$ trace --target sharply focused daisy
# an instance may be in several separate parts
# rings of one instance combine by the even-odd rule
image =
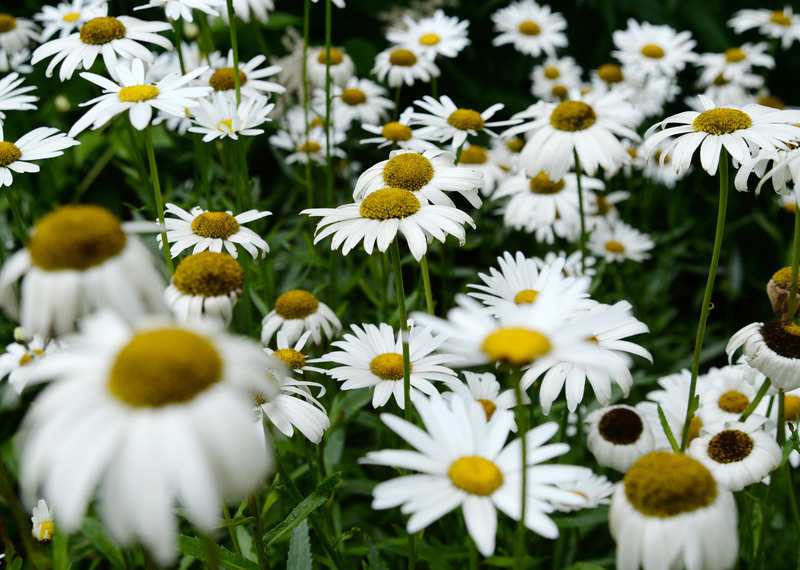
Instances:
[[[792,6],[787,4],[782,10],[758,9],[744,9],[737,11],[727,24],[738,34],[750,29],[758,28],[759,33],[770,38],[780,39],[782,49],[787,50],[794,41],[800,41],[800,14],[794,14]]]
[[[364,123],[378,125],[394,107],[394,102],[386,97],[387,90],[369,79],[351,77],[344,86],[332,85],[331,90],[332,106],[331,110],[333,123],[339,129],[348,130],[353,122],[359,124]],[[324,109],[325,94],[324,90],[319,89],[314,92],[313,106]]]
[[[12,54],[19,52],[28,47],[31,43],[39,41],[39,28],[31,19],[16,17],[8,13],[0,13],[0,50]]]
[[[553,539],[559,535],[558,527],[547,515],[555,510],[555,504],[583,504],[583,500],[579,495],[557,488],[558,483],[588,476],[588,469],[571,465],[540,464],[568,452],[569,447],[563,443],[547,443],[559,429],[555,422],[545,423],[524,434],[528,462],[523,467],[521,448],[523,437],[505,445],[513,423],[512,414],[495,414],[488,421],[483,406],[472,400],[453,398],[449,404],[439,396],[417,398],[415,405],[425,427],[425,431],[393,415],[381,414],[382,421],[413,447],[414,451],[394,449],[369,452],[362,462],[412,470],[418,472],[380,483],[373,490],[373,509],[401,508],[401,513],[412,514],[406,526],[408,533],[418,532],[460,505],[468,533],[483,556],[490,556],[495,550],[498,509],[516,521],[522,517],[522,470],[526,471],[525,526],[540,536]]]
[[[656,247],[650,236],[639,231],[625,222],[617,221],[612,224],[598,224],[590,236],[586,246],[591,253],[599,258],[604,258],[606,262],[621,262],[627,260],[640,262],[650,258],[650,251]]]
[[[771,380],[773,386],[786,390],[800,389],[800,327],[792,321],[773,320],[764,323],[756,322],[743,327],[732,336],[727,344],[726,351],[730,360],[737,349],[741,347],[747,364],[758,370]]]
[[[587,446],[595,458],[599,465],[612,468],[623,473],[627,471],[636,460],[655,449],[655,439],[648,423],[635,407],[620,404],[595,410],[586,416],[584,422],[587,433]]]
[[[25,419],[25,437],[22,443],[20,480],[27,493],[41,492],[51,499],[59,518],[59,527],[68,533],[78,530],[95,490],[100,495],[96,507],[105,528],[122,546],[141,539],[159,563],[166,565],[176,557],[177,526],[176,506],[203,531],[210,532],[220,521],[223,497],[253,493],[263,482],[269,468],[264,445],[252,428],[252,400],[249,392],[255,387],[270,396],[278,391],[277,384],[266,372],[271,360],[252,339],[225,334],[209,322],[181,325],[160,317],[132,327],[110,312],[101,312],[83,320],[81,333],[67,338],[68,350],[38,363],[38,374],[44,379],[56,380],[43,389]]]
[[[207,318],[217,319],[227,327],[231,322],[233,309],[242,293],[244,278],[244,271],[240,264],[227,253],[220,253],[209,251],[202,251],[186,257],[178,264],[170,283],[165,292],[165,300],[177,322],[184,322]]]
[[[559,13],[552,12],[549,6],[541,6],[533,0],[519,0],[493,13],[491,17],[496,29],[500,34],[491,42],[496,46],[511,44],[519,52],[537,57],[543,53],[550,57],[554,57],[557,49],[566,47],[568,43],[565,32],[567,25],[565,18]]]
[[[272,93],[282,93],[286,91],[285,87],[276,82],[264,80],[280,73],[282,67],[275,65],[259,68],[267,59],[263,54],[259,54],[248,61],[239,61],[239,67],[240,91],[242,98],[248,97],[267,96]],[[235,91],[234,65],[233,50],[229,50],[226,58],[217,52],[211,53],[208,58],[209,67],[200,78],[216,91]]]
[[[697,58],[693,49],[696,44],[689,31],[678,32],[667,25],[654,25],[647,22],[640,23],[629,18],[626,30],[613,31],[612,37],[616,50],[611,54],[624,65],[628,66],[637,73],[661,75],[672,78],[688,64]]]
[[[102,14],[98,13],[98,9],[106,4],[105,0],[65,0],[54,6],[44,5],[41,12],[34,15],[34,19],[44,25],[39,41],[44,42],[57,33],[60,37],[65,37],[94,17]]]
[[[237,141],[240,136],[256,136],[264,133],[264,129],[256,128],[264,123],[273,120],[267,116],[271,112],[275,105],[264,96],[258,96],[250,98],[242,98],[241,103],[237,105],[234,93],[224,92],[213,92],[210,99],[203,99],[199,100],[198,106],[193,108],[192,126],[187,131],[196,133],[203,134],[203,142],[209,142],[216,139],[230,138]]]
[[[14,182],[12,172],[19,173],[38,173],[41,167],[29,161],[39,160],[61,156],[66,148],[80,144],[72,138],[55,128],[47,127],[41,127],[34,129],[12,143],[4,139],[3,126],[0,122],[0,187],[9,186]]]
[[[274,308],[262,320],[261,340],[264,345],[268,344],[276,332],[283,331],[287,343],[293,343],[298,340],[305,331],[310,331],[312,340],[316,344],[321,344],[323,331],[326,338],[330,339],[341,330],[341,322],[334,312],[324,303],[318,300],[314,294],[306,290],[300,289],[294,289],[279,296],[275,302]]]
[[[13,72],[0,79],[0,127],[2,127],[5,116],[4,111],[36,110],[36,105],[32,104],[39,99],[35,96],[26,94],[37,88],[33,85],[21,86],[24,80],[18,73]]]
[[[188,22],[193,22],[192,10],[197,10],[201,11],[210,16],[219,16],[218,8],[224,10],[225,1],[221,0],[149,0],[149,3],[135,7],[134,10],[139,10],[154,7],[164,9],[166,17],[171,20],[177,20],[182,19]]]
[[[41,335],[35,335],[30,339],[20,339],[20,342],[15,342],[6,346],[5,351],[0,357],[0,378],[8,376],[8,381],[17,394],[21,394],[28,383],[31,369],[30,364],[41,358],[45,358],[58,350],[60,345],[53,340],[49,340]]]
[[[38,542],[48,542],[53,539],[54,529],[54,509],[48,506],[44,500],[40,499],[37,505],[33,510],[31,520],[33,526],[32,533]]]
[[[386,81],[389,87],[398,87],[404,84],[411,86],[418,80],[426,83],[430,81],[432,77],[437,77],[441,74],[438,67],[432,60],[416,50],[405,47],[391,47],[377,54],[372,72],[379,81]]]
[[[401,29],[392,27],[387,30],[386,37],[388,41],[402,47],[408,46],[433,60],[440,55],[449,58],[453,58],[470,43],[467,32],[469,20],[460,20],[454,16],[447,16],[441,9],[437,9],[431,16],[416,21],[406,14],[402,19],[407,29]]]
[[[243,225],[271,215],[269,211],[250,210],[234,216],[230,211],[223,212],[207,211],[196,205],[188,212],[174,204],[166,203],[165,215],[172,214],[175,218],[165,217],[167,239],[172,257],[176,257],[189,247],[193,247],[192,253],[195,254],[205,250],[220,252],[224,249],[235,259],[238,255],[236,244],[241,245],[255,260],[260,250],[262,260],[270,250],[268,244],[254,232]],[[160,248],[162,247],[161,238],[157,236]]]

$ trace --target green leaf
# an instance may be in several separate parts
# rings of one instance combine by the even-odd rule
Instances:
[[[328,477],[318,485],[314,492],[299,503],[285,519],[264,536],[264,543],[268,547],[279,538],[296,527],[304,520],[315,510],[327,501],[329,492],[338,485],[341,479],[341,472],[337,472]]]
[[[311,551],[307,520],[303,520],[294,530],[291,538],[287,563],[287,570],[311,570],[312,566],[312,562]]]
[[[125,569],[125,562],[120,548],[100,523],[95,519],[86,518],[81,527],[81,531],[90,542],[108,561],[114,568]]]
[[[367,536],[365,536],[365,540],[367,547],[367,559],[369,563],[369,567],[374,570],[388,570],[388,567],[381,557],[373,541]]]
[[[219,565],[232,570],[259,570],[258,564],[236,554],[222,547],[212,543],[210,547],[202,540],[198,538],[181,535],[178,538],[178,550],[183,554],[192,556],[204,562],[208,562],[210,558],[209,551],[209,547],[213,548]]]
[[[9,570],[21,570],[22,568],[22,564],[23,562],[21,558],[17,557],[13,561],[9,567]]]

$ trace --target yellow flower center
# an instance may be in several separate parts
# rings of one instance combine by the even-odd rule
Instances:
[[[403,357],[401,354],[393,353],[383,353],[372,359],[370,363],[370,370],[377,376],[383,380],[393,380],[395,381],[404,379]]]
[[[316,153],[321,151],[321,146],[319,143],[312,141],[308,141],[308,142],[301,144],[298,149],[300,152],[309,153]]]
[[[331,67],[342,63],[344,59],[344,55],[339,49],[335,48],[330,48],[330,58],[328,59],[326,55],[326,50],[323,49],[319,54],[317,58],[318,63],[324,65],[329,61]]]
[[[133,407],[157,407],[190,401],[197,395],[220,380],[223,366],[221,358],[209,340],[184,329],[166,328],[136,334],[117,356],[112,366],[108,385],[110,392],[120,400]]]
[[[566,98],[568,94],[566,87],[562,85],[555,85],[551,90],[551,94],[555,97],[562,100]]]
[[[359,212],[362,217],[376,220],[401,219],[416,213],[421,207],[419,200],[408,190],[401,188],[386,188],[374,192],[368,195],[362,202],[359,208]]]
[[[605,413],[598,425],[599,434],[606,440],[616,445],[630,445],[636,443],[639,439],[643,431],[644,426],[641,417],[635,412],[626,408],[615,408]]]
[[[427,158],[420,154],[408,152],[396,156],[390,159],[383,168],[382,174],[385,183],[392,187],[405,189],[411,191],[418,191],[432,180],[434,173],[433,165]]]
[[[749,128],[752,124],[752,120],[749,115],[737,109],[725,108],[714,108],[706,111],[700,114],[693,122],[693,128],[697,131],[703,131],[715,135],[719,135],[731,133],[737,130]]]
[[[568,100],[562,102],[555,108],[550,117],[550,122],[553,127],[559,130],[573,132],[583,130],[589,128],[596,122],[597,118],[593,109],[588,105],[579,101]]]
[[[93,18],[83,25],[79,33],[80,39],[83,43],[90,45],[102,45],[110,42],[113,40],[125,38],[126,32],[126,28],[120,21],[113,17],[106,16]]]
[[[352,106],[356,106],[364,103],[368,100],[364,92],[358,89],[352,88],[348,88],[343,90],[343,92],[341,96],[341,100],[345,103]]]
[[[447,123],[460,130],[469,130],[480,131],[483,129],[485,122],[479,113],[473,110],[459,108],[450,115],[447,119]]]
[[[260,391],[255,390],[250,393],[250,394],[256,406],[260,406],[267,402],[266,398],[264,396]]]
[[[556,79],[560,77],[560,73],[557,67],[549,66],[544,69],[544,74],[546,78],[552,80]]]
[[[496,405],[492,401],[485,399],[478,399],[477,401],[481,404],[487,417],[487,421],[490,420],[496,410]]]
[[[506,362],[519,366],[531,363],[536,359],[548,353],[552,348],[548,338],[544,334],[524,328],[502,328],[486,336],[481,346],[482,351],[487,355],[490,361],[497,362]]]
[[[663,49],[659,46],[654,44],[648,44],[641,48],[641,53],[646,57],[654,59],[660,59],[664,57],[665,53]]]
[[[458,459],[451,464],[448,474],[454,486],[471,494],[482,496],[489,496],[503,485],[503,475],[499,468],[491,461],[477,456],[466,456]]]
[[[140,102],[154,99],[159,93],[158,88],[153,85],[136,85],[122,88],[118,95],[120,102]]]
[[[791,19],[782,11],[773,11],[769,19],[770,22],[779,25],[788,27],[791,26]]]
[[[622,82],[624,79],[621,68],[619,65],[611,63],[601,65],[598,69],[598,77],[607,84],[613,84]]]
[[[405,141],[411,139],[412,135],[412,128],[395,121],[393,121],[386,124],[382,127],[381,135],[389,141]]]
[[[244,276],[243,268],[237,261],[227,253],[219,253],[208,251],[204,251],[186,257],[180,263],[175,270],[173,281],[174,286],[181,292],[187,295],[209,297],[228,295],[233,292],[239,291],[243,288]]]
[[[45,271],[72,270],[82,271],[101,264],[120,253],[124,249],[127,239],[118,218],[108,210],[100,206],[92,205],[65,205],[49,213],[36,223],[34,234],[29,238],[28,248],[33,264]]]
[[[657,517],[670,517],[708,506],[713,502],[717,495],[717,485],[709,470],[698,461],[688,456],[664,451],[656,451],[639,458],[627,472],[624,479],[626,497],[633,507],[646,516]]]
[[[235,82],[234,69],[231,67],[217,69],[209,79],[209,85],[216,91],[222,91],[235,89]],[[240,86],[245,85],[248,79],[245,73],[240,69],[238,74],[239,78]]]
[[[518,137],[514,137],[507,140],[505,144],[509,151],[515,153],[519,153],[522,149],[524,147],[525,141]]]
[[[611,210],[611,205],[605,197],[595,193],[596,201],[596,211],[594,215],[599,216],[604,216],[608,214]]]
[[[791,281],[792,269],[790,265],[779,270],[773,274],[772,279],[779,287],[787,289],[790,287]]]
[[[800,397],[791,395],[784,395],[784,407],[786,420],[795,422],[800,421]]]
[[[17,26],[16,19],[9,14],[5,13],[0,13],[0,34],[8,32],[16,28]]]
[[[733,63],[745,60],[747,57],[743,50],[738,47],[734,47],[726,50],[725,55],[726,62]]]
[[[76,20],[80,17],[80,13],[76,12],[72,12],[64,15],[63,20],[67,22],[72,22]]]
[[[21,158],[22,154],[19,148],[12,143],[5,141],[0,141],[0,167],[5,167]]]
[[[538,291],[530,289],[526,289],[521,291],[515,295],[514,302],[519,305],[520,304],[528,304],[533,303],[538,295]]]
[[[751,437],[747,434],[738,430],[725,430],[713,436],[708,445],[707,453],[710,458],[719,463],[729,463],[741,461],[747,457],[753,449],[754,443]]]
[[[518,28],[519,32],[524,35],[531,36],[535,36],[540,34],[541,30],[539,26],[534,21],[527,20],[519,24]]]
[[[703,424],[699,417],[693,416],[690,422],[689,431],[688,442],[686,443],[691,443],[691,441],[698,437]]]
[[[43,355],[44,351],[40,349],[34,349],[30,352],[23,354],[19,361],[19,366],[24,366],[33,360],[34,356],[38,357]]]
[[[227,133],[228,132],[233,132],[233,119],[224,119],[219,122],[217,127],[219,131]]]
[[[317,312],[319,305],[318,299],[311,293],[305,290],[297,289],[283,294],[276,300],[275,307],[276,313],[283,318],[288,320],[299,319],[303,319]]]
[[[623,244],[618,241],[614,240],[610,240],[605,243],[605,249],[610,252],[619,254],[624,253],[626,249]]]
[[[324,121],[322,118],[318,117],[314,117],[310,122],[309,124],[309,128],[322,127],[324,128]]]
[[[470,147],[462,150],[459,162],[461,164],[485,164],[488,160],[488,155],[485,147],[476,145],[471,145]]]
[[[531,192],[538,194],[543,194],[547,195],[554,194],[561,192],[565,186],[564,180],[552,181],[547,173],[543,171],[533,178],[531,178],[529,184]]]
[[[52,540],[54,532],[54,522],[50,521],[42,521],[39,526],[39,533],[38,540],[41,542],[46,542]]]
[[[423,34],[419,39],[419,42],[423,45],[429,46],[438,44],[442,40],[437,34],[433,33]]]
[[[733,390],[725,393],[718,399],[718,406],[724,411],[731,413],[741,414],[746,409],[750,402],[749,398],[740,392]]]
[[[280,349],[273,352],[272,355],[282,361],[290,368],[294,370],[298,370],[304,367],[306,363],[306,357],[300,352],[291,348],[287,348],[285,349]]]
[[[729,84],[730,82],[729,80],[725,78],[723,74],[719,74],[714,78],[713,83],[713,85],[717,86],[721,86]]]
[[[780,321],[775,320],[764,323],[761,328],[761,333],[767,346],[773,351],[779,355],[789,359],[800,358],[800,326],[793,323],[784,323]]]
[[[772,94],[769,94],[759,97],[758,101],[757,101],[760,105],[782,110],[786,108],[786,104],[784,100],[777,96]]]
[[[192,232],[199,236],[217,239],[227,239],[239,231],[240,226],[235,217],[225,212],[204,212],[196,217],[191,223]]]
[[[409,67],[415,65],[417,62],[417,58],[415,54],[409,50],[400,48],[391,52],[389,56],[389,61],[391,65],[405,67]]]

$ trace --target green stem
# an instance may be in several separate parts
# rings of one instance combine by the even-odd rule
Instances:
[[[172,25],[175,38],[176,51],[178,56],[179,64],[182,76],[186,74],[185,65],[182,50],[182,36],[181,25],[180,21],[176,20],[171,20]]]
[[[263,532],[257,500],[253,494],[247,497],[250,515],[256,519],[253,525],[254,538],[256,554],[259,568],[265,570],[269,568],[265,554],[265,551],[262,538],[264,533]]]
[[[242,556],[241,549],[236,530],[235,526],[228,524],[228,529],[234,550],[234,551],[238,556]],[[227,504],[223,499],[222,504],[225,521],[229,523],[232,519],[231,518],[229,509]]]
[[[743,412],[738,421],[743,422],[750,416],[759,404],[768,390],[771,384],[770,378],[766,378],[752,402],[748,406]]]
[[[788,490],[790,507],[797,532],[800,532],[800,512],[798,509],[794,487],[794,483],[792,479],[792,475],[790,470],[790,466],[787,462],[782,469],[786,479],[786,485]]]
[[[395,277],[396,293],[400,318],[400,327],[403,337],[403,379],[404,409],[404,420],[411,422],[410,380],[410,359],[408,341],[407,335],[409,330],[408,323],[403,282],[401,269],[399,243],[396,237],[391,246],[390,253],[392,260]]]
[[[795,318],[796,302],[798,287],[798,267],[800,267],[800,207],[795,207],[793,249],[790,290],[787,317],[788,321],[794,322]]]
[[[521,503],[521,513],[520,518],[517,524],[517,529],[514,566],[515,570],[521,570],[524,568],[525,556],[527,548],[525,539],[526,535],[525,516],[527,499],[526,498],[527,470],[527,447],[526,442],[528,427],[528,415],[526,407],[523,402],[523,397],[520,383],[521,377],[521,370],[515,370],[510,376],[514,391],[516,404],[515,411],[518,432],[522,437],[521,445],[522,473],[521,482],[522,486]]]
[[[25,245],[27,232],[26,227],[27,225],[24,219],[19,202],[18,203],[16,192],[12,185],[6,188],[6,195],[14,220],[17,237],[21,244]]]
[[[117,149],[115,145],[109,145],[99,159],[95,161],[92,167],[86,175],[81,181],[76,189],[71,202],[78,203],[83,195],[102,172],[111,160],[116,155]]]
[[[579,157],[576,149],[573,150],[575,166],[575,172],[577,183],[578,200],[580,220],[580,229],[579,246],[581,253],[581,263],[582,273],[585,273],[585,259],[587,255],[586,246],[587,237],[582,188],[581,175],[581,167]]]
[[[233,0],[227,0],[227,10],[229,21],[230,30],[231,48],[233,55],[233,72],[237,106],[241,103],[241,81],[239,75],[239,58],[235,16],[234,15]]]
[[[702,304],[695,343],[691,374],[689,397],[682,437],[681,450],[685,451],[688,444],[689,433],[691,425],[691,420],[694,414],[693,403],[695,397],[701,357],[701,353],[707,320],[711,309],[711,299],[721,250],[728,199],[728,152],[723,148],[719,158],[719,199],[715,238],[710,266]]]
[[[149,124],[145,130],[145,139],[151,179],[154,193],[155,206],[157,211],[158,219],[162,229],[161,233],[162,247],[170,276],[174,274],[174,270],[170,248],[167,238],[165,223],[163,200],[161,191],[152,138]]]
[[[427,311],[431,315],[435,315],[431,284],[427,260],[427,255],[423,255],[420,261],[426,302]]]

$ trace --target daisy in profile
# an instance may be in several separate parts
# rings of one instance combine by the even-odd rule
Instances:
[[[243,225],[271,215],[271,212],[265,211],[250,210],[234,216],[231,211],[222,212],[208,211],[196,206],[188,212],[174,204],[166,203],[165,216],[170,214],[176,217],[165,217],[167,239],[172,257],[176,257],[189,247],[193,247],[192,254],[207,250],[218,253],[225,249],[235,260],[238,256],[237,244],[243,247],[255,260],[258,256],[258,250],[261,250],[261,259],[265,258],[269,250],[268,244],[254,232]],[[159,247],[162,247],[161,238],[157,236]]]
[[[443,399],[453,398],[470,399],[477,400],[483,407],[489,421],[495,413],[513,413],[513,409],[517,404],[514,390],[510,388],[501,392],[501,386],[495,375],[489,372],[480,374],[468,371],[462,371],[466,384],[457,379],[447,380],[446,385],[452,392],[442,392]],[[522,405],[530,405],[531,401],[527,394],[522,393]],[[516,433],[517,427],[515,422],[511,429]]]
[[[460,20],[454,16],[447,16],[441,9],[437,9],[432,16],[426,17],[416,21],[408,15],[403,16],[403,23],[407,26],[405,30],[391,27],[387,30],[386,37],[388,41],[399,46],[412,48],[431,59],[435,59],[439,55],[450,58],[454,58],[470,43],[467,32],[469,20]]]
[[[7,376],[9,383],[17,394],[21,394],[30,379],[31,363],[48,356],[59,349],[59,344],[41,335],[33,335],[31,339],[23,338],[6,346],[6,352],[0,355],[0,378]]]
[[[0,122],[0,187],[12,185],[13,179],[12,172],[19,173],[38,173],[41,167],[29,161],[41,160],[61,156],[66,148],[81,144],[55,128],[41,127],[34,129],[12,143],[4,139],[3,126]]]
[[[35,223],[26,248],[10,256],[0,271],[0,305],[13,318],[18,318],[21,325],[28,333],[47,337],[62,334],[73,330],[75,319],[102,308],[112,309],[130,321],[144,314],[165,311],[163,296],[163,282],[149,249],[139,238],[130,232],[140,228],[140,223],[124,224],[112,213],[99,205],[63,205],[50,212]],[[21,300],[16,299],[15,284],[21,278]],[[151,232],[157,229],[148,223]]]
[[[360,79],[356,77],[351,77],[344,86],[335,85],[331,86],[332,120],[338,129],[347,130],[354,122],[358,124],[364,123],[378,125],[386,118],[388,114],[394,107],[394,102],[386,97],[387,90],[369,79]],[[324,109],[325,95],[324,90],[320,89],[314,92],[312,107]]]
[[[543,53],[549,57],[555,57],[557,49],[566,47],[568,43],[565,32],[567,25],[565,18],[559,13],[552,12],[549,6],[541,6],[533,0],[521,0],[512,3],[508,6],[493,13],[491,17],[499,34],[491,43],[496,46],[510,44],[521,53],[537,57]]]
[[[738,536],[736,504],[732,493],[719,485],[709,470],[694,458],[665,451],[655,451],[642,457],[627,471],[623,482],[614,492],[609,513],[610,531],[617,543],[616,566],[621,570],[682,567],[709,570],[726,570],[733,567],[738,557]],[[669,537],[669,541],[652,541],[653,536]]]
[[[197,106],[193,108],[192,126],[188,127],[189,132],[203,134],[203,142],[209,142],[213,140],[228,138],[236,140],[241,136],[256,136],[264,133],[264,129],[256,128],[272,120],[268,115],[273,109],[275,105],[268,102],[267,97],[263,96],[242,99],[241,103],[237,105],[235,95],[225,91],[212,93],[210,99],[200,99]]]
[[[696,44],[689,31],[678,32],[666,25],[654,25],[647,22],[640,23],[629,18],[626,30],[613,31],[612,37],[616,49],[611,55],[634,72],[646,75],[660,75],[673,78],[689,63],[695,61],[697,56],[693,49]]]
[[[594,255],[608,262],[621,262],[627,260],[640,262],[650,258],[650,251],[656,246],[649,235],[640,232],[636,229],[622,221],[618,221],[613,224],[598,224],[590,236],[587,245],[588,250]]]
[[[145,21],[127,16],[113,17],[107,15],[107,5],[103,4],[99,10],[98,15],[84,24],[79,31],[62,38],[53,39],[39,46],[33,53],[31,61],[33,65],[54,55],[45,72],[47,77],[51,77],[55,68],[60,64],[59,78],[62,82],[70,78],[78,68],[89,69],[98,56],[102,55],[107,70],[112,75],[117,66],[118,55],[126,59],[138,58],[147,63],[154,62],[154,55],[140,42],[151,43],[170,50],[173,46],[168,39],[157,33],[171,29],[171,25],[167,22]]]
[[[735,351],[741,347],[747,364],[759,371],[771,380],[773,386],[788,391],[800,388],[800,327],[792,321],[773,320],[764,323],[756,322],[743,327],[732,336],[726,347],[726,352],[731,360]]]
[[[273,93],[282,93],[286,91],[285,87],[276,82],[264,80],[281,72],[281,66],[273,65],[262,68],[258,68],[268,59],[262,53],[247,61],[239,61],[239,67],[240,91],[242,98],[251,98],[259,96],[268,96]],[[216,91],[235,91],[233,51],[229,50],[226,58],[217,52],[210,54],[208,58],[209,66],[200,77],[199,81],[205,82]]]
[[[26,94],[36,89],[36,86],[20,86],[25,80],[18,73],[14,72],[0,79],[0,129],[6,116],[2,111],[11,111],[34,110],[37,108],[34,102],[38,100],[37,96]]]
[[[225,3],[221,0],[149,0],[149,3],[135,7],[134,10],[139,10],[149,8],[163,8],[168,19],[173,21],[182,19],[188,22],[193,22],[192,10],[197,10],[201,11],[210,16],[219,16],[217,9],[225,9]]]
[[[579,89],[582,84],[582,69],[572,57],[552,58],[546,60],[541,64],[534,67],[530,76],[532,83],[531,91],[534,96],[547,101],[560,101],[567,98],[569,93]]]
[[[587,415],[584,421],[587,437],[587,446],[594,456],[599,465],[612,468],[623,473],[627,471],[636,460],[655,449],[655,440],[649,424],[635,408],[627,405],[615,405],[595,410]]]
[[[139,538],[161,565],[167,565],[176,557],[177,526],[176,505],[204,532],[210,532],[220,522],[220,504],[225,497],[254,493],[270,471],[263,442],[252,429],[252,400],[249,392],[254,388],[271,396],[278,388],[266,371],[272,361],[253,340],[224,333],[211,323],[177,324],[161,316],[131,327],[111,312],[102,312],[83,319],[81,332],[67,338],[69,350],[37,363],[40,378],[54,380],[39,394],[25,419],[25,436],[22,442],[20,481],[26,493],[43,492],[59,513],[59,528],[68,533],[78,530],[94,492],[100,496],[95,508],[109,533],[123,546]]]
[[[0,16],[0,50],[12,54],[19,52],[28,47],[32,43],[38,43],[40,38],[39,31],[39,27],[30,19],[16,17],[8,13],[2,13]]]
[[[295,289],[282,294],[277,298],[273,310],[265,316],[262,322],[261,342],[267,346],[276,332],[281,331],[285,334],[287,343],[293,343],[299,339],[304,331],[310,331],[313,342],[320,345],[323,331],[326,338],[330,339],[341,331],[341,322],[334,312],[324,303],[318,300],[316,296],[307,290]]]
[[[728,21],[728,25],[738,34],[750,29],[758,29],[759,33],[769,38],[780,39],[782,49],[787,50],[794,41],[800,41],[800,14],[794,14],[793,10],[791,5],[785,5],[783,10],[755,9],[743,9],[736,12],[732,18]]]
[[[105,4],[105,0],[66,0],[54,6],[44,5],[41,12],[32,17],[43,26],[39,41],[45,42],[57,33],[60,37],[65,37],[97,15],[98,9]]]
[[[54,509],[48,506],[44,500],[40,499],[37,505],[33,510],[31,520],[33,526],[32,531],[33,536],[40,542],[48,542],[52,540],[54,532]]]
[[[349,79],[355,75],[355,65],[351,57],[345,52],[343,48],[331,47],[329,59],[327,49],[324,47],[309,48],[307,55],[307,70],[308,78],[312,86],[318,88],[325,88],[327,69],[328,66],[332,84],[345,85]]]
[[[437,77],[441,74],[438,67],[432,60],[416,50],[405,47],[391,47],[377,54],[372,72],[379,81],[385,81],[389,87],[398,87],[404,84],[410,86],[418,80],[425,83],[429,83],[432,77]]]
[[[185,257],[178,265],[164,294],[166,303],[178,322],[187,322],[204,318],[218,319],[224,326],[228,326],[232,319],[232,311],[242,293],[244,278],[244,271],[240,264],[227,253],[216,253],[209,250]]]
[[[413,447],[413,451],[393,449],[369,452],[361,462],[411,470],[418,472],[380,483],[373,490],[373,509],[401,508],[402,513],[411,514],[406,527],[409,534],[421,530],[456,508],[461,508],[467,530],[482,556],[490,556],[495,550],[498,509],[514,520],[521,518],[522,490],[522,470],[526,471],[526,495],[525,526],[540,536],[553,539],[559,535],[558,527],[547,515],[556,509],[555,504],[581,504],[585,501],[578,495],[558,488],[556,484],[588,476],[588,469],[571,465],[542,464],[569,451],[565,443],[547,443],[559,429],[554,421],[540,425],[505,446],[513,421],[513,414],[495,414],[488,421],[483,407],[475,401],[455,398],[448,404],[439,395],[429,398],[419,397],[415,405],[425,427],[425,431],[391,414],[382,414],[381,419],[385,424]],[[528,451],[526,466],[521,463],[523,439]]]
[[[567,512],[571,512],[582,509],[594,508],[601,505],[609,505],[611,501],[610,497],[613,493],[616,487],[614,483],[610,482],[606,476],[592,473],[588,476],[573,481],[558,483],[556,486],[561,489],[574,493],[585,499],[584,504],[576,505],[572,504],[556,505],[557,510]]]

